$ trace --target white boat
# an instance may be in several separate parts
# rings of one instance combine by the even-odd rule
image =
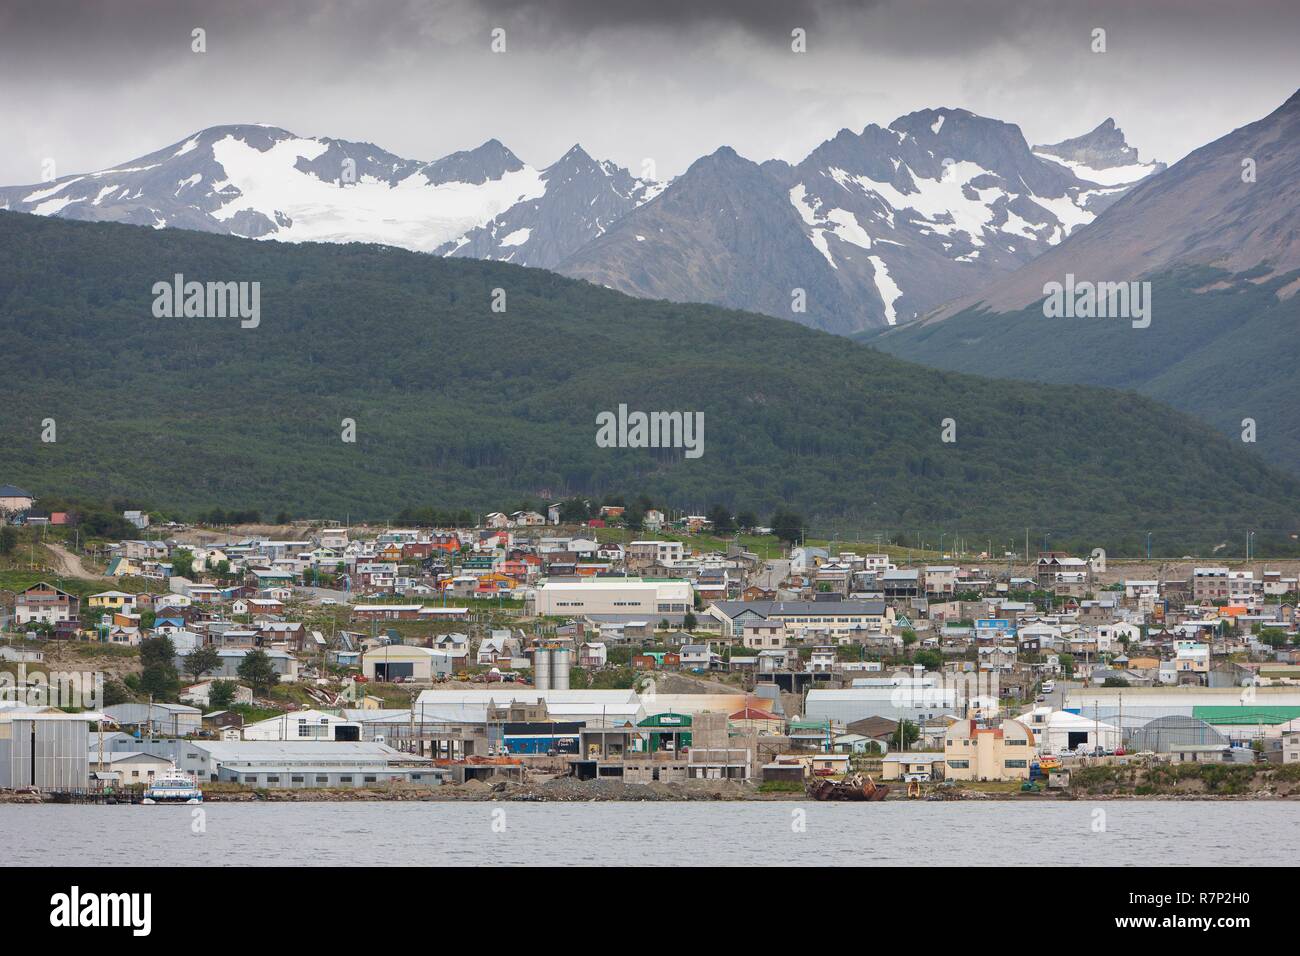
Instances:
[[[142,803],[149,805],[167,803],[198,804],[202,802],[202,793],[195,780],[191,775],[173,769],[159,774],[145,791]]]

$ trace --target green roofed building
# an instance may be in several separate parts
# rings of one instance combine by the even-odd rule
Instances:
[[[651,729],[648,738],[648,752],[668,751],[680,752],[682,748],[689,748],[692,743],[691,727],[692,723],[692,715],[673,712],[664,712],[648,716],[638,723],[638,727]]]
[[[1300,706],[1272,705],[1264,705],[1255,706],[1248,705],[1226,706],[1196,706],[1192,708],[1194,717],[1212,725],[1224,726],[1239,725],[1274,725],[1288,722],[1300,718]]]

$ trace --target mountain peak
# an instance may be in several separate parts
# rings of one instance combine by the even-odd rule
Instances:
[[[425,174],[429,181],[434,184],[451,181],[480,185],[489,180],[499,179],[507,173],[521,171],[525,166],[514,153],[493,137],[472,150],[456,152],[427,165]]]
[[[594,166],[596,161],[592,158],[579,143],[575,143],[570,149],[566,151],[557,163],[565,162],[574,163],[590,166]]]
[[[517,157],[499,140],[495,138],[490,138],[475,149],[468,151],[468,155],[479,157],[498,157],[516,163],[520,163]]]
[[[1089,173],[1121,167],[1135,167],[1141,165],[1138,150],[1128,144],[1123,132],[1109,116],[1100,124],[1085,134],[1053,144],[1034,146],[1034,152],[1048,158],[1060,160],[1080,168],[1075,170],[1082,179],[1089,179]],[[1162,164],[1149,164],[1155,169],[1163,168]]]

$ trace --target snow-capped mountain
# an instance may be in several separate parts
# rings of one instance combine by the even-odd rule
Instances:
[[[1035,156],[1018,127],[956,108],[909,113],[886,128],[870,124],[859,135],[844,129],[795,166],[771,160],[760,167],[727,151],[699,162],[670,185],[658,200],[632,211],[614,227],[559,266],[561,272],[643,296],[702,301],[753,309],[841,333],[904,322],[1024,265],[1086,223],[1132,185],[1128,178],[1084,178],[1094,170],[1075,156],[1101,163],[1130,158],[1121,133],[1106,124],[1079,140],[1058,145],[1060,157]],[[728,175],[748,184],[735,198],[717,180]],[[1162,167],[1126,162],[1120,168],[1139,177]],[[811,258],[792,248],[791,232],[814,254]],[[804,289],[806,312],[797,312],[795,289]],[[1089,144],[1110,147],[1105,156],[1086,151]],[[760,231],[739,226],[750,221],[762,223]]]
[[[1052,247],[1162,165],[1141,162],[1111,119],[1077,139],[1030,149],[1018,127],[957,108],[910,113],[885,128],[870,124],[858,134],[844,129],[795,165],[779,161],[756,164],[725,147],[699,160],[670,185],[644,180],[575,146],[549,167],[531,168],[497,140],[430,162],[405,159],[367,143],[299,136],[275,126],[216,126],[122,166],[36,185],[0,188],[0,209],[86,220],[106,220],[290,241],[373,242],[444,255],[493,259],[558,271],[638,295],[751,309],[841,333],[906,322],[1018,268]]]
[[[434,250],[441,255],[500,260],[531,267],[552,268],[598,236],[617,220],[661,191],[663,185],[633,177],[628,171],[612,163],[593,159],[577,144],[559,160],[539,173],[545,192],[538,197],[520,201],[487,223]]]
[[[1159,162],[1144,163],[1140,161],[1137,150],[1128,145],[1121,130],[1117,128],[1113,118],[1108,118],[1088,134],[1051,145],[1040,145],[1033,148],[1035,155],[1064,166],[1081,179],[1109,187],[1121,187],[1130,185],[1166,168],[1166,164]],[[1099,192],[1088,208],[1095,212],[1113,203],[1124,189]]]
[[[49,184],[0,188],[0,208],[84,220],[109,220],[158,227],[175,227],[286,241],[375,242],[426,252],[449,247],[519,204],[540,212],[557,236],[597,235],[611,214],[609,201],[593,201],[588,208],[577,209],[561,168],[571,156],[542,172],[526,165],[497,140],[429,162],[404,159],[370,144],[327,138],[305,138],[275,127],[238,125],[209,128],[181,142],[113,169],[61,178]],[[645,195],[651,188],[610,163],[597,167],[631,197]],[[547,198],[548,185],[561,185],[555,200],[565,211],[556,212]],[[588,181],[593,196],[599,191]]]

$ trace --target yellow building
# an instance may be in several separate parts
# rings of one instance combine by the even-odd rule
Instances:
[[[92,595],[88,599],[89,607],[109,609],[116,611],[125,609],[134,605],[135,595],[118,591],[107,591]]]
[[[1018,720],[1006,719],[999,722],[964,719],[956,722],[949,728],[945,736],[944,757],[946,779],[956,780],[1028,780],[1033,753],[1033,733]]]

